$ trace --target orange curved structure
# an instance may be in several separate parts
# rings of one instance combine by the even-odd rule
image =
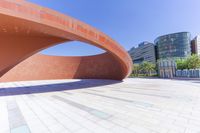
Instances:
[[[132,67],[132,62],[130,57],[126,51],[116,42],[106,35],[94,28],[86,24],[75,19],[52,10],[21,0],[1,0],[0,3],[0,81],[3,82],[11,81],[32,80],[54,79],[81,78],[115,79],[121,80],[130,74]],[[69,41],[78,41],[85,42],[105,50],[107,52],[99,55],[78,57],[62,56],[49,56],[40,54],[36,54],[40,51],[52,46]]]

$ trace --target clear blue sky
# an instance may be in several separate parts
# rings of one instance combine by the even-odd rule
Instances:
[[[104,32],[117,41],[127,50],[134,46],[143,41],[148,41],[153,42],[155,38],[161,35],[171,33],[183,31],[188,31],[192,33],[192,37],[200,33],[200,0],[27,0],[32,2],[58,11],[71,16],[91,25]],[[68,43],[56,46],[42,52],[46,54],[59,55],[90,55],[100,53],[103,51],[87,44],[76,42],[74,43]]]

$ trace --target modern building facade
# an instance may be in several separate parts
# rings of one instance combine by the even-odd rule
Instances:
[[[138,64],[142,63],[144,61],[150,62],[155,64],[156,62],[155,51],[155,47],[153,43],[147,42],[146,41],[141,43],[140,43],[137,48],[134,47],[130,49],[128,53],[129,53],[132,58],[133,62],[133,63]]]
[[[161,59],[157,61],[158,73],[159,77],[164,78],[173,78],[176,74],[176,63],[174,59]]]
[[[85,78],[90,79],[94,78],[97,79],[110,79],[121,80],[127,77],[132,72],[132,62],[130,57],[123,47],[122,47],[115,41],[103,33],[89,25],[84,23],[69,16],[59,13],[55,11],[29,2],[24,0],[0,0],[0,25],[2,26],[0,32],[0,82],[6,82],[15,81],[57,79],[72,79],[76,78],[81,79]],[[40,51],[50,47],[61,43],[75,41],[73,40],[87,43],[103,49],[107,52],[102,54],[90,56],[71,57],[63,56],[53,56],[36,54]]]
[[[200,56],[200,36],[199,35],[195,37],[191,42],[191,48],[192,54],[196,54]]]
[[[185,58],[191,55],[191,54],[195,54],[200,55],[200,36],[196,36],[191,42],[191,34],[188,32],[177,32],[179,33],[174,33],[161,36],[155,39],[154,44],[153,43],[145,42],[141,43],[137,48],[133,47],[130,51],[129,49],[129,54],[130,54],[134,63],[141,63],[144,61],[152,62],[157,64],[158,71],[157,71],[160,77],[165,78],[171,78],[175,76],[176,76],[176,59],[179,58]]]
[[[178,32],[180,33],[175,33],[161,36],[156,39],[155,38],[156,51],[157,59],[175,58],[183,58],[187,57],[191,55],[191,34],[188,32]]]

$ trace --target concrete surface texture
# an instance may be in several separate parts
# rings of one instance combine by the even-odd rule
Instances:
[[[0,39],[0,82],[23,80],[50,79],[83,78],[90,78],[113,79],[121,80],[126,77],[131,73],[132,65],[131,59],[127,52],[116,42],[106,35],[94,28],[84,23],[65,15],[59,13],[50,9],[36,5],[26,1],[20,0],[0,0],[0,24],[1,28],[0,33],[1,38]],[[35,55],[40,51],[57,44],[74,40],[88,43],[108,51],[104,54],[87,57],[62,57],[54,56],[56,57],[41,55]]]
[[[57,80],[35,81],[29,81],[5,83],[0,83],[0,133],[82,133],[199,133],[200,131],[200,81],[171,80],[155,79],[125,79],[123,82],[110,80],[76,80],[72,79],[70,80]]]

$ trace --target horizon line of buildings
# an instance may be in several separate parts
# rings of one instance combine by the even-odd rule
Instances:
[[[191,54],[195,54],[200,55],[200,36],[198,35],[192,39],[191,40],[191,36],[190,32],[176,32],[178,33],[173,33],[160,36],[155,39],[153,43],[147,41],[141,42],[143,43],[138,44],[138,47],[134,47],[129,50],[128,52],[130,55],[132,59],[134,64],[139,64],[143,62],[144,61],[150,62],[156,64],[157,62],[157,60],[164,59],[185,58],[191,55]]]

